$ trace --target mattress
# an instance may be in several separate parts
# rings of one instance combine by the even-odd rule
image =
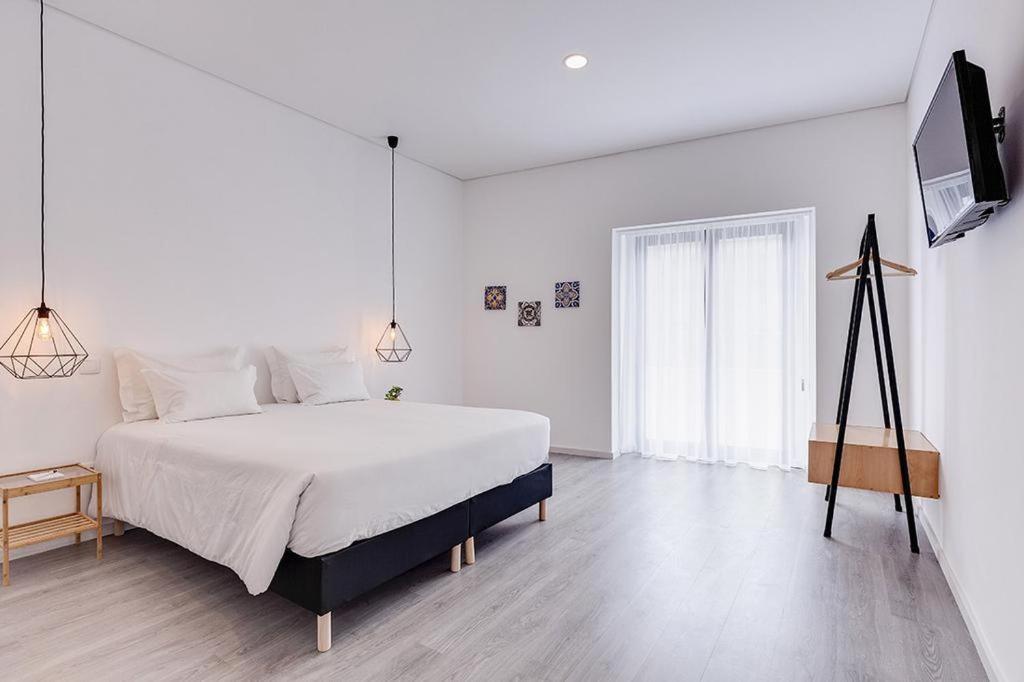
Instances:
[[[265,413],[173,424],[150,421],[119,424],[106,431],[98,442],[96,464],[104,478],[104,513],[143,528],[236,571],[253,595],[267,590],[285,548],[305,557],[319,556],[423,518],[535,469],[548,459],[549,419],[529,412],[406,402],[372,400],[320,406],[285,404],[264,405]]]

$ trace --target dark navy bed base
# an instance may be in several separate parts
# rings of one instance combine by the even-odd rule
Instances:
[[[471,539],[479,532],[532,506],[543,502],[552,495],[552,465],[546,462],[536,469],[515,479],[510,483],[487,491],[426,518],[377,536],[357,542],[341,550],[317,557],[307,558],[286,551],[270,586],[271,590],[318,615],[318,650],[323,651],[330,647],[330,613],[333,609],[445,552],[453,552],[452,570],[456,570],[455,555],[468,540],[467,553],[475,552]],[[546,514],[546,504],[541,505],[541,519]]]

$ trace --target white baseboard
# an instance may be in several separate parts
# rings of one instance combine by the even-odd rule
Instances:
[[[981,629],[970,602],[946,556],[928,517],[921,506],[916,506],[917,516],[935,553],[941,569],[949,585],[989,679],[993,682],[1003,682],[1007,680],[997,665],[990,646]]]
[[[558,446],[551,446],[548,451],[553,454],[562,454],[602,459],[614,459],[615,457],[612,452],[590,450],[564,447]]]

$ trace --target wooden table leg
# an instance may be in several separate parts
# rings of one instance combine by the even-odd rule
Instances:
[[[75,487],[76,505],[76,512],[81,513],[81,485]],[[81,533],[75,533],[75,544],[80,544],[81,540]]]
[[[3,532],[2,547],[3,554],[2,563],[2,584],[5,586],[9,585],[9,515],[7,491],[4,490],[2,504],[2,528]]]
[[[102,485],[102,474],[98,474],[96,483],[97,507],[97,517],[96,515],[97,528],[96,545],[97,559],[102,561],[103,555],[102,536],[103,536]]]

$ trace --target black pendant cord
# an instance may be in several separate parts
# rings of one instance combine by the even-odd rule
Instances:
[[[40,244],[40,304],[30,309],[7,338],[0,345],[0,366],[18,380],[37,379],[66,378],[75,374],[90,355],[73,331],[56,311],[48,308],[45,301],[46,287],[46,159],[45,136],[46,124],[45,89],[45,0],[39,0],[39,12],[40,170],[39,226]]]
[[[396,319],[396,290],[395,267],[395,148],[391,146],[391,254],[392,288],[392,327],[394,327]]]
[[[407,360],[412,350],[409,346],[408,340],[402,328],[397,322],[396,302],[397,298],[396,273],[396,196],[395,192],[396,182],[396,150],[399,140],[398,136],[390,135],[386,139],[391,152],[391,269],[392,301],[392,317],[380,338],[375,350],[380,360],[386,363],[401,363]]]
[[[41,307],[45,308],[45,288],[46,282],[45,259],[45,118],[44,57],[44,1],[40,0],[39,24],[40,68],[40,106],[41,120],[40,125],[41,135],[40,156],[41,160],[40,171],[40,254],[41,276]]]

